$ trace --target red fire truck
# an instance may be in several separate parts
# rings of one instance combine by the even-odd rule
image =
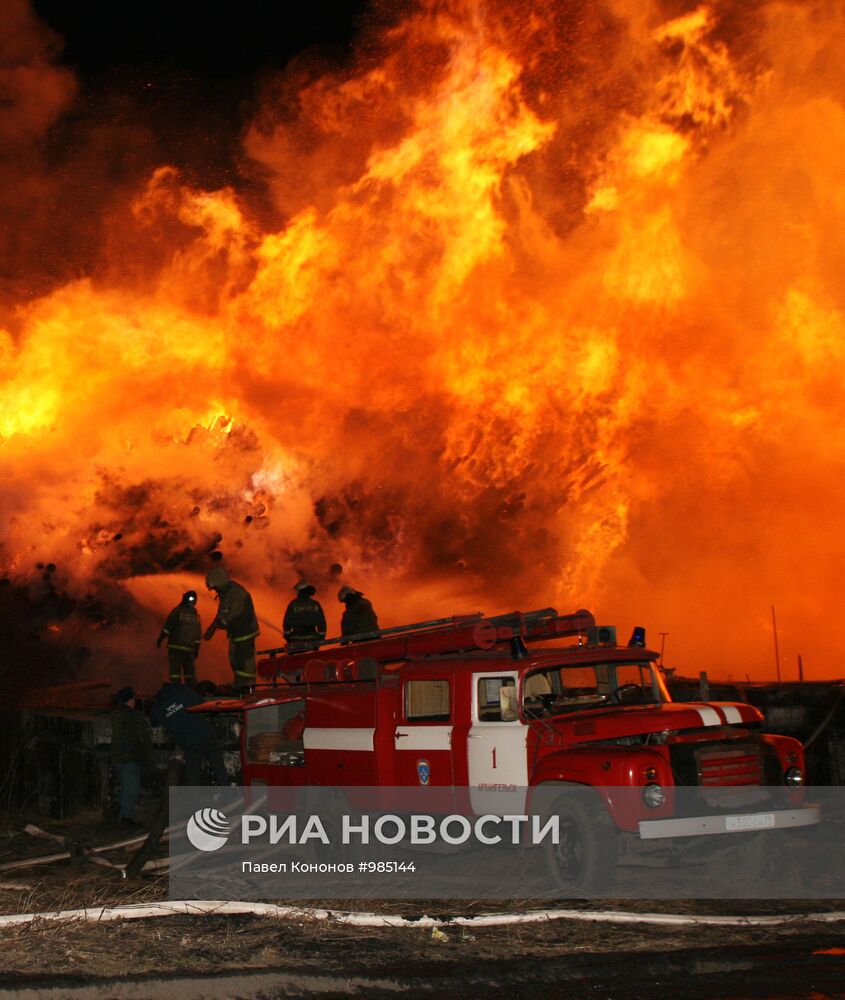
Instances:
[[[620,831],[641,842],[814,825],[820,820],[818,807],[803,803],[804,751],[797,739],[761,733],[762,714],[744,703],[672,703],[656,662],[660,655],[646,648],[644,629],[637,628],[627,646],[617,644],[615,627],[599,626],[588,610],[564,616],[550,609],[492,617],[472,614],[328,641],[316,650],[265,650],[258,664],[259,686],[247,696],[208,702],[197,710],[241,713],[242,780],[245,786],[440,786],[453,789],[454,807],[479,816],[489,810],[490,793],[508,791],[528,797],[538,789],[561,791],[554,805],[561,818],[561,844],[547,849],[547,864],[560,886],[596,888],[612,875]],[[701,811],[679,805],[682,789],[694,789]]]

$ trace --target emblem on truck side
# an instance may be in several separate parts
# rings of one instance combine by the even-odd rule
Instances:
[[[430,781],[430,762],[426,759],[419,759],[416,764],[417,772],[420,785],[428,785]]]

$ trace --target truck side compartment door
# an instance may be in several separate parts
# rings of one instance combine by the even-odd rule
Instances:
[[[453,786],[452,749],[453,694],[451,678],[409,678],[403,682],[401,714],[394,731],[394,743],[397,785]]]

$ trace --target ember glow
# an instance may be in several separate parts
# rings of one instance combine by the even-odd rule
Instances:
[[[88,644],[108,657],[127,634],[151,647],[161,615],[188,584],[198,588],[204,621],[214,612],[199,582],[218,552],[232,575],[254,589],[267,647],[300,572],[315,580],[333,626],[339,618],[336,589],[347,581],[370,595],[384,625],[466,611],[588,607],[607,623],[669,632],[666,661],[684,673],[760,678],[774,674],[770,605],[777,606],[783,677],[794,678],[801,652],[808,677],[841,676],[845,641],[836,585],[843,562],[845,186],[845,15],[834,3],[479,2],[427,0],[367,41],[352,67],[265,83],[261,111],[242,136],[252,182],[211,190],[164,161],[150,165],[145,183],[115,193],[93,221],[80,201],[79,232],[102,232],[101,265],[52,284],[33,255],[29,296],[19,282],[6,289],[0,344],[3,523],[0,568],[12,580],[123,608]],[[75,82],[35,40],[0,77],[12,97],[2,108],[0,139],[26,185],[63,183],[42,163],[43,181],[28,166],[39,138],[74,107]],[[262,176],[273,211],[256,205],[255,174]],[[26,260],[26,217],[14,235]],[[46,582],[36,563],[56,565]]]

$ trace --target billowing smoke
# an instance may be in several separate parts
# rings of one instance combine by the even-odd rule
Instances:
[[[770,605],[777,606],[785,676],[801,652],[810,675],[838,675],[841,645],[829,607],[845,545],[838,494],[845,449],[839,388],[843,372],[841,155],[845,137],[845,22],[840,7],[824,3],[716,4],[613,2],[498,4],[419,3],[398,22],[365,35],[358,63],[335,72],[298,66],[264,86],[260,112],[243,132],[244,183],[210,189],[161,160],[129,191],[124,177],[93,225],[103,245],[73,280],[45,278],[35,253],[24,253],[36,298],[10,285],[4,306],[14,322],[0,340],[0,434],[3,438],[3,573],[33,601],[66,602],[54,613],[60,629],[89,616],[87,670],[150,676],[162,670],[152,645],[161,615],[218,560],[253,589],[264,625],[260,645],[276,645],[283,607],[301,573],[313,579],[336,625],[335,589],[348,581],[372,597],[384,624],[477,610],[590,607],[605,622],[668,632],[667,662],[687,672],[760,677],[773,672]],[[67,177],[36,161],[37,138],[71,106],[74,82],[55,65],[33,19],[20,10],[34,47],[21,59],[43,83],[9,106],[2,162],[30,163],[31,183],[65,188]],[[21,240],[44,240],[21,206]]]
[[[76,84],[72,74],[54,63],[60,48],[59,41],[33,17],[25,0],[9,0],[0,11],[0,211],[4,220],[3,237],[0,241],[0,291],[6,299],[26,296],[35,288],[44,288],[50,279],[50,275],[22,274],[20,261],[32,263],[34,254],[46,246],[45,231],[49,223],[50,203],[56,189],[43,161],[42,143],[48,131],[71,106],[76,92]]]

